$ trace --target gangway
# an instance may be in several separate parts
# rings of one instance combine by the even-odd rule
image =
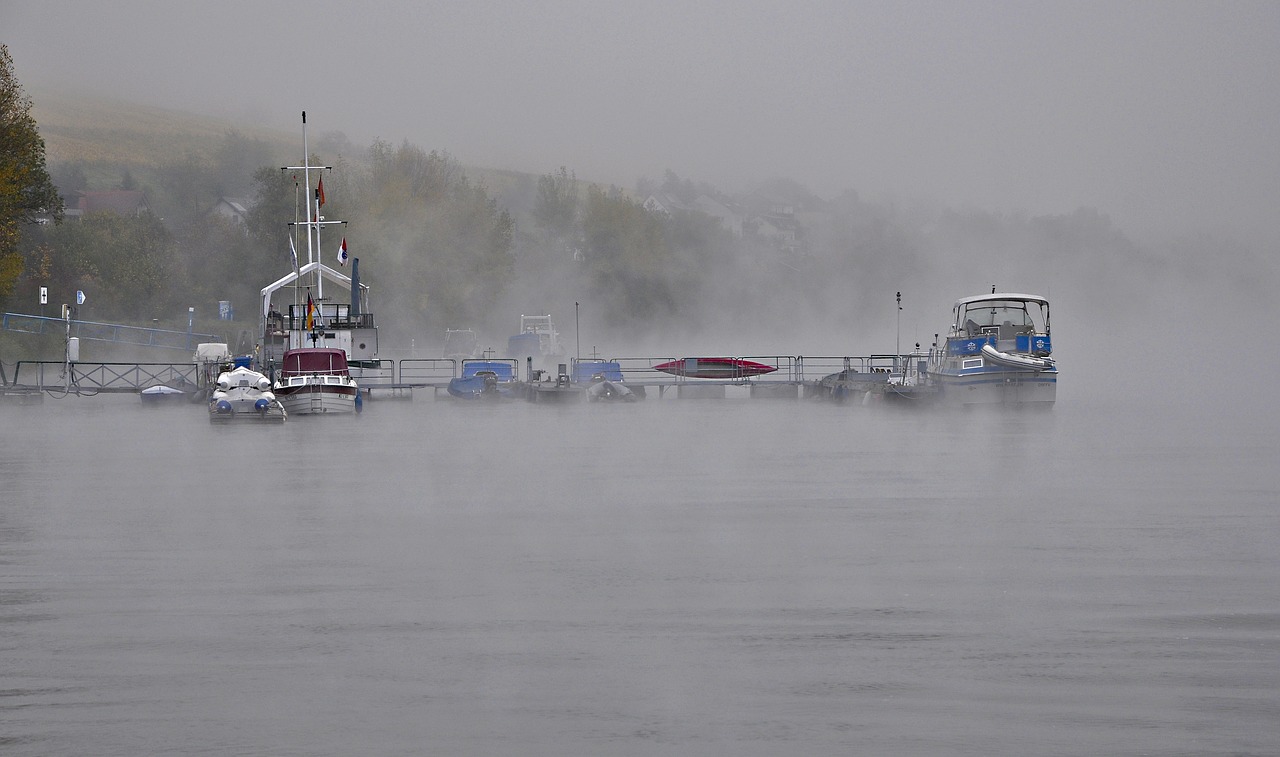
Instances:
[[[199,388],[198,364],[194,363],[129,363],[34,361],[19,361],[16,366],[12,387],[39,390],[60,390],[71,388],[79,392],[96,393],[100,392],[111,393],[115,392],[136,393],[147,387],[160,384],[177,387]]]
[[[66,335],[69,325],[71,334],[83,340],[187,351],[192,351],[200,342],[226,342],[225,338],[219,335],[183,331],[76,320],[67,321],[62,318],[12,313],[0,314],[0,329],[22,333]]]

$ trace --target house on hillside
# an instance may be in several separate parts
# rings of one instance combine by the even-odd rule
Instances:
[[[248,210],[250,204],[247,200],[240,198],[221,197],[209,211],[209,215],[217,215],[237,222],[242,225],[246,225]]]
[[[70,220],[78,220],[88,213],[105,212],[123,216],[140,216],[151,211],[144,192],[139,190],[107,190],[77,191],[74,206],[67,206],[64,210],[64,216]]]
[[[698,212],[717,218],[723,227],[740,237],[743,233],[744,215],[706,194],[699,194],[692,203],[686,203],[667,192],[658,192],[648,196],[643,203],[644,210],[653,213],[659,213],[669,216],[676,210]]]

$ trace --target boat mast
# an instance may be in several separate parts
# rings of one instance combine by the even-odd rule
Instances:
[[[314,195],[310,195],[312,190],[309,180],[309,149],[307,137],[306,114],[303,110],[302,115],[302,128],[304,144],[304,176],[309,195],[308,204],[308,265],[314,261],[311,229],[314,221],[315,225],[316,246],[319,246],[319,194],[318,189]],[[316,269],[315,274],[318,300],[323,301],[323,278]]]
[[[323,280],[320,261],[320,231],[323,226],[329,224],[345,224],[345,221],[325,221],[320,218],[320,193],[318,187],[311,187],[309,176],[311,167],[310,162],[306,115],[303,110],[302,118],[304,149],[304,160],[301,166],[285,166],[284,170],[302,170],[304,177],[304,183],[307,188],[307,220],[301,223],[307,228],[307,268],[315,264],[313,271],[314,279],[317,290],[317,303],[323,300]],[[332,170],[332,166],[316,166],[317,172]],[[294,227],[299,225],[295,217]],[[314,242],[312,232],[314,228]]]

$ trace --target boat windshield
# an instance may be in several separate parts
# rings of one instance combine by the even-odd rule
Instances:
[[[958,308],[956,326],[957,330],[969,336],[975,336],[986,331],[998,330],[1002,327],[1012,330],[1017,333],[1045,333],[1047,320],[1047,306],[1042,303],[1019,300],[987,300],[964,304]]]

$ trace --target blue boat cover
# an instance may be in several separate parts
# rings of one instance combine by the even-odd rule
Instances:
[[[466,361],[463,365],[462,378],[474,377],[479,371],[490,371],[494,373],[498,381],[510,381],[514,379],[514,367],[510,362],[500,361]]]
[[[623,374],[619,363],[615,361],[580,361],[575,363],[571,380],[576,383],[585,383],[591,381],[596,374],[603,374],[604,378],[610,381],[623,381]]]

